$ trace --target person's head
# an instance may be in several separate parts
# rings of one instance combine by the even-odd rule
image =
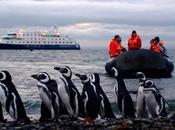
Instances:
[[[119,35],[115,35],[114,37],[114,41],[115,40],[119,43],[121,43],[121,37]]]
[[[153,39],[157,42],[155,43],[159,43],[160,41],[159,37],[157,36]]]
[[[133,29],[131,36],[134,37],[137,35],[137,32],[134,30]]]

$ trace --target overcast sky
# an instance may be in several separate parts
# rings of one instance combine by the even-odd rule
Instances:
[[[0,0],[0,31],[2,31],[11,28],[17,28],[24,27],[28,28],[33,27],[48,28],[57,25],[59,29],[62,33],[71,35],[71,37],[77,41],[83,46],[103,46],[107,47],[110,39],[116,34],[121,35],[124,45],[126,46],[127,40],[132,30],[136,30],[140,35],[143,40],[144,47],[148,47],[150,39],[158,35],[162,39],[166,41],[169,48],[174,47],[175,35],[175,0],[113,0]]]

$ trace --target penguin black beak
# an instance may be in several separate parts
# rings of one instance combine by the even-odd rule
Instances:
[[[62,69],[59,67],[54,67],[54,69],[60,71]]]
[[[31,75],[32,78],[37,79],[37,75]]]
[[[86,80],[88,78],[87,75],[81,74],[77,74],[77,73],[74,75],[82,80]]]
[[[82,76],[80,74],[76,73],[75,76],[80,78]]]
[[[66,73],[66,69],[64,68],[58,67],[54,67],[55,70],[57,70],[62,73]]]

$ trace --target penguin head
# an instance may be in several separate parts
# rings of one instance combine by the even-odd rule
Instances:
[[[144,83],[146,80],[145,74],[142,72],[137,72],[136,75],[139,79],[139,83],[140,81],[139,85],[142,86],[144,85]]]
[[[55,70],[57,70],[65,76],[69,78],[73,77],[72,76],[72,72],[71,69],[67,66],[63,67],[54,67]]]
[[[92,73],[90,77],[92,83],[94,83],[99,84],[100,82],[100,78],[99,74],[95,73]]]
[[[4,81],[8,81],[9,82],[10,81],[11,83],[12,78],[9,72],[5,70],[4,70],[0,72],[0,81],[3,82]]]
[[[154,82],[150,80],[146,80],[148,81],[145,81],[145,83],[144,87],[146,88],[150,88],[154,86]]]
[[[143,81],[144,80],[146,80],[145,74],[142,72],[138,72],[137,71],[136,76]]]
[[[78,76],[76,77],[80,78],[80,80],[84,83],[88,82],[90,79],[88,75],[84,74],[80,74],[76,73],[75,76]]]
[[[30,76],[33,77],[35,79],[36,79],[41,82],[43,83],[47,83],[50,79],[50,76],[45,72],[40,72],[40,73],[32,75]]]
[[[113,74],[115,77],[118,77],[119,73],[119,71],[114,67],[113,66],[111,70]]]

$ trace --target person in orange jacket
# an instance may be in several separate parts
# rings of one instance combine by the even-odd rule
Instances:
[[[114,37],[115,38],[111,40],[109,46],[109,53],[111,58],[118,56],[119,54],[126,51],[126,50],[121,44],[121,37],[119,35],[115,35]]]
[[[166,50],[164,46],[163,47],[163,43],[160,43],[160,40],[158,36],[156,37],[150,41],[151,46],[150,49],[152,51],[158,52],[164,55],[166,55],[165,52],[166,54]]]
[[[128,50],[136,50],[141,48],[142,42],[139,36],[135,30],[133,31],[132,32],[131,36],[128,40]]]

